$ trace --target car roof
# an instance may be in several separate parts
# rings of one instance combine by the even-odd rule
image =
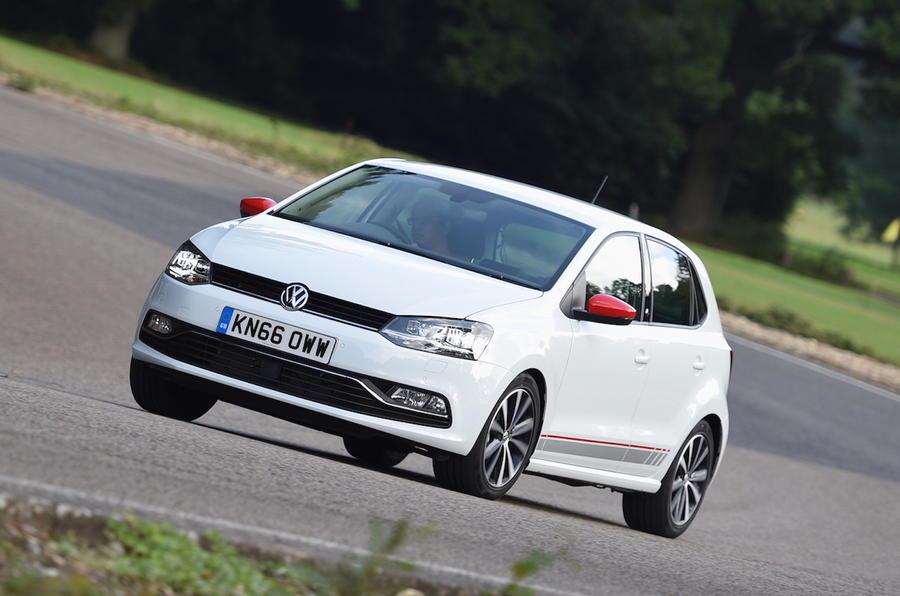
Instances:
[[[675,237],[659,229],[621,214],[569,196],[495,176],[453,167],[396,158],[368,160],[366,164],[398,169],[461,184],[517,200],[567,217],[594,227],[604,237],[610,233],[621,231],[630,231],[644,233],[662,240],[687,253],[696,262],[700,260],[691,250]]]

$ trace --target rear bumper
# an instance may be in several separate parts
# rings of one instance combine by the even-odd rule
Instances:
[[[142,340],[140,324],[132,348],[133,359],[167,369],[243,393],[243,398],[221,398],[260,411],[273,407],[283,413],[282,406],[273,404],[247,405],[249,394],[298,408],[297,422],[311,426],[301,419],[303,412],[312,412],[377,432],[404,439],[412,443],[456,454],[465,454],[469,452],[502,391],[511,382],[513,374],[494,364],[434,355],[396,346],[376,332],[300,311],[289,313],[276,304],[212,285],[188,286],[163,275],[156,282],[140,314],[141,325],[150,309],[170,316],[203,332],[214,334],[222,308],[229,306],[339,339],[329,367],[362,379],[375,379],[421,389],[444,396],[448,401],[452,418],[448,427],[440,428],[402,420],[393,420],[365,413],[359,408],[349,408],[298,397],[270,383],[260,384],[195,365],[164,352],[154,342]]]

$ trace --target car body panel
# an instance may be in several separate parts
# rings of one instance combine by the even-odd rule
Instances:
[[[253,385],[176,361],[154,350],[136,337],[132,354],[139,360],[161,365],[237,388],[251,391],[352,422],[364,424],[373,428],[454,453],[468,453],[498,395],[511,379],[509,371],[494,364],[429,354],[396,346],[378,333],[301,311],[288,312],[279,305],[212,285],[187,286],[163,274],[157,281],[141,314],[141,321],[149,308],[214,332],[222,309],[227,306],[338,339],[330,364],[334,367],[440,393],[450,401],[454,424],[448,429],[437,429],[350,412]]]
[[[536,457],[552,461],[616,472],[620,470],[620,462],[631,436],[631,421],[638,404],[648,373],[646,366],[634,364],[633,355],[644,348],[641,338],[636,337],[629,326],[607,325],[585,321],[569,320],[572,345],[568,364],[559,396],[542,429],[542,436],[537,448]]]
[[[300,282],[318,292],[398,315],[428,315],[462,318],[485,308],[538,297],[542,292],[375,243],[266,214],[262,214],[235,226],[219,237],[214,246],[203,251],[212,262],[286,283]],[[207,244],[203,238],[194,238],[197,248]]]
[[[689,248],[666,232],[590,204],[511,181],[457,169],[397,160],[375,160],[365,163],[396,168],[472,186],[541,207],[592,226],[594,230],[549,289],[542,292],[389,247],[266,214],[213,225],[190,239],[211,261],[285,283],[299,282],[318,292],[398,315],[464,318],[492,325],[494,336],[477,362],[399,347],[375,331],[302,311],[290,312],[275,303],[212,285],[188,286],[163,274],[154,285],[140,316],[152,309],[206,329],[214,331],[222,309],[228,306],[339,339],[330,364],[343,369],[441,393],[448,398],[453,416],[450,428],[433,428],[349,411],[284,394],[175,361],[135,339],[133,354],[136,358],[315,411],[400,437],[420,445],[462,455],[471,449],[505,388],[522,372],[535,371],[545,387],[543,428],[527,471],[626,490],[655,492],[685,436],[704,416],[716,416],[722,428],[720,454],[728,438],[727,390],[730,372],[730,350],[724,338],[711,284],[703,264]],[[625,327],[575,320],[560,306],[584,266],[607,236],[623,232],[661,239],[686,255],[691,261],[708,306],[707,315],[697,328],[674,327],[639,321]],[[297,192],[280,205],[350,170],[359,163]],[[646,365],[634,361],[641,349],[650,358]],[[700,371],[693,366],[699,356],[705,365]]]

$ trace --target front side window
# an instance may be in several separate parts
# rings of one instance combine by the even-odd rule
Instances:
[[[536,289],[546,290],[550,288],[593,229],[586,225],[528,204],[461,184],[400,170],[378,166],[362,166],[301,196],[276,212],[276,216],[374,242]]]
[[[652,309],[651,322],[690,326],[696,323],[693,299],[691,268],[687,257],[681,253],[666,245],[648,238],[647,242],[652,280]]]
[[[607,239],[594,256],[585,270],[585,304],[595,294],[608,294],[616,297],[631,305],[639,314],[642,310],[643,288],[640,241],[636,235],[619,235]]]

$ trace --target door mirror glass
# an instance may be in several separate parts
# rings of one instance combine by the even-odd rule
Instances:
[[[242,199],[240,203],[240,211],[241,217],[249,217],[266,211],[276,206],[277,203],[272,199],[264,197],[248,197]]]

